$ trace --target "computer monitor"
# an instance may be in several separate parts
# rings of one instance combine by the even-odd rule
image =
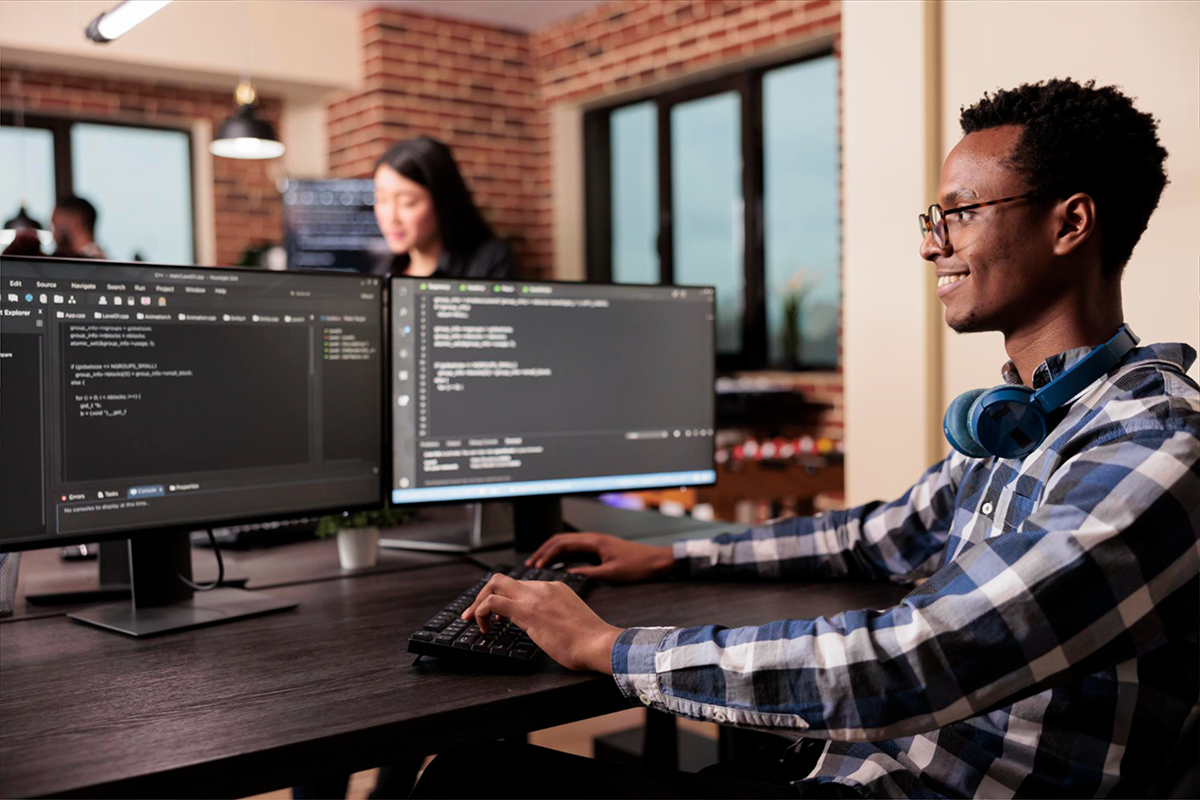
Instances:
[[[714,479],[714,288],[698,287],[393,277],[390,286],[393,454],[391,500],[394,504],[506,501],[515,503],[517,550],[527,550],[550,534],[560,518],[554,507],[561,494],[612,492],[712,484]]]
[[[139,607],[149,604],[156,560],[175,559],[180,570],[190,570],[187,532],[197,527],[382,505],[383,436],[382,421],[384,321],[381,279],[353,274],[296,273],[56,259],[5,258],[0,261],[0,444],[5,459],[0,491],[0,550],[14,550],[130,538],[134,598]]]
[[[284,226],[284,240],[289,269],[341,270],[371,273],[388,260],[389,251],[374,216],[374,182],[370,179],[291,179],[285,182],[282,193]]]

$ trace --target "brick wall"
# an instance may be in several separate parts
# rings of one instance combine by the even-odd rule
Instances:
[[[620,0],[595,7],[584,14],[533,33],[531,46],[543,102],[549,105],[561,102],[588,102],[610,94],[644,88],[823,36],[840,37],[840,3],[833,0]]]
[[[330,172],[336,176],[370,176],[375,161],[393,141],[425,134],[449,144],[478,205],[499,236],[509,239],[526,275],[550,277],[552,264],[552,234],[549,213],[549,137],[547,115],[539,101],[527,35],[470,23],[377,7],[363,15],[365,82],[364,91],[339,95],[329,104]]]
[[[232,84],[227,92],[192,88],[165,83],[101,77],[24,68],[21,72],[20,89],[27,114],[42,114],[96,122],[113,120],[187,129],[197,120],[210,120],[214,131],[234,109]],[[234,265],[248,246],[266,242],[278,243],[282,239],[280,201],[271,172],[274,162],[249,161],[213,157],[216,251],[217,265]],[[260,114],[279,128],[281,104],[277,98],[261,97]],[[14,83],[7,68],[3,80],[2,108],[7,111],[14,110]]]

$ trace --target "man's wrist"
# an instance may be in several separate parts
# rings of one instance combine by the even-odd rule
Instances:
[[[674,570],[675,559],[673,549],[670,545],[656,548],[653,574],[658,577],[669,576]]]
[[[625,630],[614,626],[608,625],[604,631],[597,637],[594,655],[590,665],[593,670],[610,676],[613,674],[612,663],[612,652],[617,640]]]

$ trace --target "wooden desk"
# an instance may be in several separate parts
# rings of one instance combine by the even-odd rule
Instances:
[[[442,554],[380,550],[377,567],[362,571],[345,571],[339,567],[336,540],[313,540],[245,550],[222,549],[227,575],[246,577],[248,589],[268,589],[275,586],[351,577],[379,572],[403,571],[458,561],[458,557]],[[18,584],[13,617],[0,620],[0,628],[23,617],[60,615],[80,609],[82,605],[36,605],[28,603],[25,598],[29,594],[83,591],[99,588],[98,559],[62,560],[59,554],[59,547],[23,552],[18,575]],[[192,548],[194,578],[201,583],[211,582],[217,575],[217,565],[212,551],[205,548]]]
[[[477,741],[482,742],[615,711],[626,706],[610,677],[567,672],[546,659],[532,675],[492,675],[427,659],[417,666],[405,650],[407,635],[482,573],[476,565],[455,561],[418,570],[383,572],[354,578],[272,588],[272,594],[301,603],[298,610],[146,640],[131,639],[77,624],[62,616],[20,620],[0,627],[0,796],[181,797],[243,796]],[[890,606],[905,590],[887,584],[719,584],[665,582],[628,587],[597,587],[588,599],[601,616],[618,625],[754,624],[780,618],[828,614],[849,608]]]

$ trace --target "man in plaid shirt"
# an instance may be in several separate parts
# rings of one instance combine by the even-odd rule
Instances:
[[[597,534],[560,534],[544,544],[528,563],[543,567],[564,551],[593,551],[602,564],[577,570],[614,581],[669,575],[733,579],[925,581],[895,607],[739,628],[612,628],[560,584],[523,584],[496,576],[468,611],[486,625],[493,612],[513,619],[562,665],[611,673],[628,699],[667,713],[824,741],[816,766],[794,775],[746,775],[742,785],[641,780],[610,766],[570,785],[552,784],[549,795],[730,796],[795,796],[968,797],[1135,796],[1145,793],[1200,712],[1200,390],[1185,373],[1197,355],[1187,344],[1157,344],[1134,349],[1051,416],[1049,436],[1023,458],[951,456],[931,468],[899,499],[658,549]],[[961,114],[965,136],[944,163],[938,207],[923,218],[922,256],[936,266],[948,326],[959,332],[1000,330],[1010,359],[1003,380],[1041,389],[1113,335],[1123,323],[1119,277],[1167,181],[1154,121],[1115,88],[1055,80],[996,93]],[[446,774],[436,760],[418,793],[436,794]],[[538,797],[536,782],[518,791]]]

